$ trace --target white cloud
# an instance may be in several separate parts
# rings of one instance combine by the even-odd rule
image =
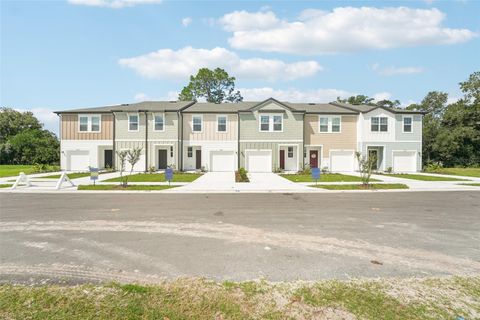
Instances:
[[[163,49],[135,57],[120,59],[119,64],[123,66],[131,68],[144,77],[155,79],[184,79],[192,74],[196,73],[201,67],[214,68],[218,67],[223,68],[230,74],[238,78],[247,79],[259,79],[272,81],[277,80],[291,80],[311,76],[322,70],[322,66],[317,61],[303,61],[287,63],[280,60],[257,58],[242,59],[235,53],[224,48],[217,47],[212,49],[198,49],[190,47],[186,47],[178,50]]]
[[[229,41],[232,47],[239,49],[244,49],[302,54],[313,54],[351,52],[372,49],[384,49],[424,45],[432,45],[453,44],[467,41],[478,35],[469,29],[455,29],[441,26],[446,14],[435,8],[429,9],[414,9],[403,7],[377,8],[370,7],[340,7],[328,12],[314,9],[308,9],[302,12],[296,21],[281,20],[272,12],[255,12],[235,11],[225,15],[218,20],[224,29],[233,33]]]
[[[263,87],[261,88],[243,88],[239,89],[245,101],[260,101],[272,97],[280,101],[297,102],[322,102],[324,103],[334,101],[339,97],[345,98],[355,94],[355,93],[337,89],[324,89],[304,90],[304,91],[293,88],[284,90],[271,88],[272,87]]]
[[[191,17],[187,17],[183,18],[181,22],[184,27],[188,27],[192,22],[193,21]]]
[[[149,100],[149,98],[147,94],[143,93],[137,93],[136,95],[135,93],[134,100],[137,101],[144,101]]]
[[[375,100],[376,101],[389,100],[391,98],[391,94],[388,92],[381,92],[373,95],[373,97]]]
[[[69,3],[76,5],[82,5],[100,7],[105,7],[119,9],[117,8],[132,7],[137,5],[146,4],[154,4],[159,3],[163,0],[68,0]]]
[[[138,93],[134,95],[134,100],[137,101],[176,101],[178,97],[179,93],[178,91],[168,91],[167,94],[159,97],[151,97],[148,95],[142,92]]]
[[[35,108],[27,110],[28,109],[20,109],[16,108],[14,109],[20,112],[25,112],[29,111],[33,113],[36,118],[42,123],[43,123],[45,128],[58,134],[59,119],[57,115],[51,110],[47,108]]]
[[[398,67],[392,66],[382,67],[377,63],[372,66],[372,70],[378,74],[384,76],[388,76],[401,75],[412,74],[421,73],[425,70],[421,67],[411,67],[413,66],[405,67]]]

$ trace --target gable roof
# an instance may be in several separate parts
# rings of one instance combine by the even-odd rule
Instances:
[[[285,103],[279,101],[271,97],[259,103],[247,110],[252,112],[258,110],[267,105],[272,103],[277,105],[284,109],[285,109],[293,112],[298,111],[289,106]]]
[[[286,103],[297,110],[301,110],[308,114],[350,114],[355,115],[360,112],[356,111],[329,103]]]
[[[374,106],[368,105],[355,105],[337,102],[332,102],[331,104],[342,107],[346,108],[363,113],[367,113],[379,108],[392,113],[397,114],[425,114],[425,112],[421,111],[413,110],[409,110],[398,108],[391,108],[380,106],[372,105]]]
[[[240,111],[247,110],[258,104],[258,102],[248,102],[226,103],[221,103],[219,104],[206,102],[204,103],[199,103],[197,102],[188,107],[183,110],[184,113],[236,113]]]
[[[123,112],[136,112],[140,111],[161,112],[174,112],[179,111],[193,104],[193,101],[145,101],[137,103],[127,104],[114,105],[101,107],[87,108],[75,109],[59,111],[54,112],[58,114],[77,113],[100,113]]]

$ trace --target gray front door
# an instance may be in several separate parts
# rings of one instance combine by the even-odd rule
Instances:
[[[167,167],[167,150],[163,149],[159,149],[161,150],[158,150],[158,169],[166,169]]]

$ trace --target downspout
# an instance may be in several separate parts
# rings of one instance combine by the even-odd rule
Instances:
[[[61,168],[62,158],[62,124],[63,119],[62,118],[62,114],[57,114],[58,117],[59,115],[59,139],[60,143],[59,154],[59,161],[60,169],[63,169]]]
[[[112,150],[112,164],[113,170],[116,170],[116,143],[115,139],[116,133],[116,117],[114,112],[112,112],[113,116],[113,134],[112,141],[113,145]]]
[[[306,113],[303,113],[303,124],[302,128],[303,132],[302,147],[301,153],[302,163],[302,169],[305,170],[305,156],[306,152],[305,147],[305,119]]]
[[[146,110],[144,111],[145,117],[145,172],[148,172],[148,160],[149,156],[148,149],[148,119],[147,112]]]
[[[183,171],[183,116],[180,109],[177,111],[178,127],[178,134],[177,132],[178,139],[178,143],[177,158],[179,162],[178,167],[180,171]]]
[[[237,133],[237,170],[241,169],[240,168],[241,151],[240,146],[240,112],[237,112],[237,128],[238,126]]]

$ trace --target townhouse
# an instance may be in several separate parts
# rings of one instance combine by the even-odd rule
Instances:
[[[413,172],[421,170],[422,127],[422,112],[362,105],[351,105],[334,102],[330,103],[287,103],[271,98],[261,102],[248,102],[215,104],[209,103],[148,101],[139,103],[62,111],[56,112],[60,117],[61,165],[63,170],[82,171],[92,167],[105,168],[118,166],[117,151],[138,147],[142,149],[140,161],[135,165],[134,171],[161,170],[169,166],[180,170],[233,171],[242,166],[251,172],[298,171],[308,166],[324,168],[333,172],[351,172],[358,169],[354,153],[359,151],[366,156],[376,156],[375,169],[383,171],[391,169],[396,172]]]

